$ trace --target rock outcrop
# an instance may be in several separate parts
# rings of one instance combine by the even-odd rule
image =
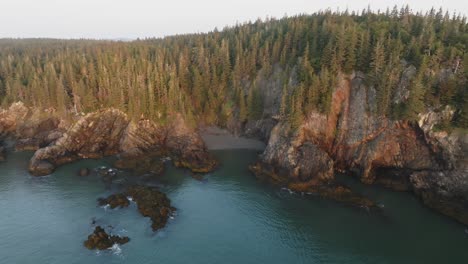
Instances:
[[[29,169],[33,175],[46,175],[51,173],[59,166],[79,159],[96,158],[119,154],[119,160],[116,164],[118,168],[135,169],[141,174],[148,173],[157,175],[163,172],[163,161],[170,157],[176,166],[187,168],[197,173],[212,171],[217,163],[213,156],[207,150],[201,138],[195,130],[189,127],[180,115],[171,116],[170,121],[163,125],[147,120],[131,121],[124,112],[116,109],[104,109],[81,116],[71,116],[63,117],[59,115],[52,109],[41,111],[26,107],[22,102],[11,104],[8,109],[0,110],[0,143],[7,138],[14,139],[17,151],[30,150],[36,152],[30,162]],[[2,149],[0,158],[4,158],[4,149],[1,145]]]
[[[120,143],[123,133],[129,122],[126,115],[122,112],[114,109],[108,109],[91,113],[80,119],[60,138],[53,145],[42,148],[36,151],[30,162],[29,169],[33,175],[46,175],[52,173],[57,166],[74,161],[78,159],[93,158],[100,158],[106,156],[118,154],[120,149]]]
[[[426,170],[413,172],[410,177],[411,184],[414,191],[426,205],[444,214],[452,217],[464,224],[468,224],[468,139],[468,135],[465,131],[456,130],[448,132],[436,129],[436,127],[446,123],[452,119],[454,112],[449,106],[437,112],[431,111],[420,115],[419,126],[423,131],[429,145],[433,150],[436,155],[441,168],[440,169]]]
[[[309,114],[296,132],[291,133],[284,122],[280,122],[272,129],[267,148],[259,160],[252,168],[255,174],[263,178],[268,177],[273,181],[292,189],[300,190],[309,189],[319,189],[318,186],[326,186],[334,182],[334,171],[341,171],[353,174],[360,178],[362,182],[369,184],[382,184],[397,190],[411,190],[421,197],[425,204],[455,218],[461,222],[468,224],[466,216],[468,205],[468,189],[466,162],[466,133],[454,134],[433,131],[433,126],[442,120],[453,116],[449,109],[436,113],[432,112],[421,116],[420,124],[403,121],[396,121],[376,115],[377,103],[374,88],[365,85],[364,76],[355,74],[350,76],[340,76],[338,84],[333,92],[330,112],[326,114],[315,112]],[[412,71],[411,66],[403,75],[398,93],[398,100],[406,100],[405,86]]]
[[[195,131],[187,127],[180,116],[175,117],[173,122],[163,126],[147,120],[136,122],[130,121],[125,113],[115,109],[105,109],[87,115],[81,118],[57,140],[52,144],[36,151],[30,162],[29,169],[33,175],[46,175],[52,173],[56,167],[79,159],[94,158],[120,154],[120,161],[116,164],[123,168],[137,168],[142,169],[141,162],[128,162],[124,160],[146,160],[150,153],[170,156],[174,161],[175,165],[188,168],[195,172],[207,172],[212,170],[216,164],[214,158],[210,155],[201,139]],[[157,173],[162,172],[162,159],[156,159],[149,163],[148,170]]]
[[[59,128],[60,123],[60,119],[57,117],[45,117],[43,118],[32,118],[27,122],[22,123],[17,127],[16,136],[17,137],[15,147],[16,151],[23,151],[25,150],[34,151],[52,144],[63,135],[63,129]]]
[[[24,120],[28,114],[29,110],[21,103],[14,103],[7,109],[1,109],[0,112],[0,161],[6,160],[6,153],[4,143],[6,139],[15,135],[17,124]]]
[[[13,104],[7,109],[0,110],[0,142],[6,139],[12,139],[15,143],[15,149],[19,151],[27,150],[34,151],[42,147],[44,147],[54,143],[57,139],[61,137],[65,128],[65,125],[52,108],[43,112],[26,107],[22,102],[13,103]]]
[[[8,109],[4,109],[0,110],[0,137],[4,137],[12,135],[16,132],[17,125],[20,124],[26,120],[28,115],[30,111],[23,103],[19,102],[11,105]]]

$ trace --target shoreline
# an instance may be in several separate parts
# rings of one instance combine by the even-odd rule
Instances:
[[[242,137],[235,136],[227,130],[216,127],[207,127],[200,129],[200,134],[206,146],[210,150],[218,150],[239,149],[265,150],[266,144],[260,140]]]

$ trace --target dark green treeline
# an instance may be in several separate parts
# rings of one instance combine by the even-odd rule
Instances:
[[[275,68],[282,68],[283,91],[279,115],[296,127],[310,111],[329,112],[332,91],[339,73],[364,72],[369,85],[376,87],[378,106],[376,114],[392,118],[414,120],[419,112],[430,106],[452,105],[458,110],[453,125],[468,127],[468,94],[467,90],[468,58],[466,51],[468,40],[468,30],[466,18],[445,13],[441,10],[432,10],[425,14],[413,14],[408,7],[395,8],[384,13],[373,13],[367,10],[357,13],[323,11],[314,14],[252,22],[207,33],[123,42],[84,40],[56,40],[42,39],[22,40],[0,39],[0,97],[3,107],[20,100],[29,105],[42,108],[53,108],[61,114],[81,113],[107,107],[115,107],[127,112],[133,119],[148,118],[162,123],[170,112],[181,112],[188,120],[223,125],[231,119],[242,121],[260,119],[263,114],[263,95],[254,80],[261,74],[267,76],[273,74]],[[404,103],[395,103],[392,99],[405,67],[403,61],[415,66],[417,70],[409,83],[410,97]],[[288,79],[293,71],[299,81],[292,86]]]

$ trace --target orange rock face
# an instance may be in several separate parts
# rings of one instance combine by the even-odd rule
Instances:
[[[433,180],[438,177],[418,177],[422,181],[428,181],[424,188],[419,188],[416,194],[422,194],[427,204],[436,209],[467,223],[466,217],[458,217],[454,215],[462,215],[468,212],[468,179],[453,176],[462,170],[464,175],[468,175],[466,168],[466,153],[468,148],[457,147],[466,144],[466,135],[454,137],[444,133],[432,133],[430,129],[439,116],[451,116],[445,112],[423,116],[423,126],[405,121],[392,120],[376,114],[377,105],[374,88],[365,86],[363,76],[353,75],[351,76],[340,76],[340,80],[332,96],[330,112],[326,114],[315,112],[309,114],[293,136],[287,130],[286,125],[280,122],[273,129],[266,149],[261,157],[261,161],[252,167],[252,171],[263,178],[270,176],[274,182],[300,190],[333,182],[335,171],[351,173],[359,177],[362,182],[369,184],[379,183],[397,190],[410,190],[417,189],[412,179],[415,172],[427,171],[431,175],[439,175],[438,172],[443,172],[450,181],[448,195],[436,191],[439,180]],[[436,192],[443,196],[444,205],[437,205],[437,199],[427,194]],[[465,187],[465,192],[453,187],[455,182]],[[328,194],[341,193],[336,189]],[[441,207],[447,208],[441,211]],[[465,213],[455,213],[461,211]]]

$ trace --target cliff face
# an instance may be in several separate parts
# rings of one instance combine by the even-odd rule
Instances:
[[[438,113],[430,112],[422,116],[418,125],[402,121],[394,121],[375,115],[376,104],[375,91],[372,87],[366,87],[362,76],[353,75],[351,76],[341,76],[339,83],[333,93],[331,109],[328,114],[310,113],[295,134],[291,134],[283,123],[279,123],[272,129],[268,145],[259,162],[252,167],[253,171],[262,177],[269,175],[276,182],[295,188],[304,190],[304,186],[314,186],[328,184],[334,180],[334,171],[344,171],[352,173],[360,178],[362,182],[369,184],[382,184],[397,190],[412,190],[421,197],[425,204],[455,218],[468,225],[468,176],[466,155],[467,151],[467,134],[460,133],[433,132],[433,127],[445,118],[452,118],[453,112],[448,108]],[[405,78],[403,77],[400,84],[401,94],[405,94]]]
[[[442,169],[438,170],[427,170],[412,173],[410,179],[414,191],[422,200],[427,206],[434,208],[444,214],[454,217],[462,223],[468,224],[468,140],[468,133],[460,131],[453,131],[450,133],[443,131],[434,131],[434,126],[451,118],[453,114],[453,110],[448,107],[442,111],[437,113],[432,111],[420,116],[419,125],[424,132],[426,139],[431,147],[438,156]]]

